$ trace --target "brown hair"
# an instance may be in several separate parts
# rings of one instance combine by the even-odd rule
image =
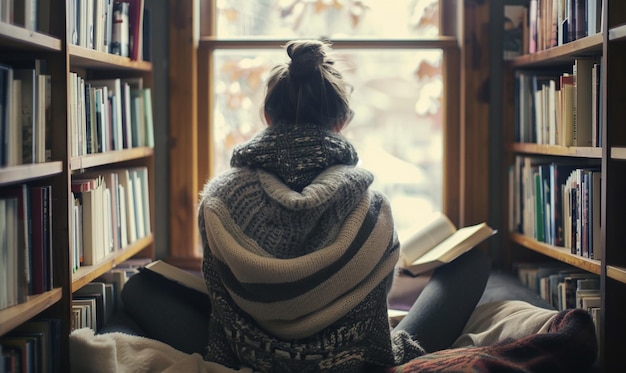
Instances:
[[[286,51],[291,61],[274,67],[271,71],[267,86],[264,108],[266,114],[271,123],[279,122],[313,124],[333,129],[345,121],[351,119],[352,113],[348,102],[352,87],[345,83],[341,74],[334,64],[334,60],[328,56],[330,48],[328,43],[316,40],[296,40],[288,42],[285,46]]]

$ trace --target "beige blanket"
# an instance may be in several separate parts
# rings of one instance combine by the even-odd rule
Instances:
[[[71,372],[76,373],[86,372],[93,373],[178,373],[182,372],[191,373],[252,373],[251,369],[233,370],[211,362],[204,361],[200,354],[189,354],[179,351],[164,343],[154,340],[142,337],[117,332],[97,335],[89,328],[82,328],[72,332],[70,336],[70,358]]]
[[[557,315],[559,311],[544,309],[530,304],[526,302],[514,300],[506,300],[483,304],[475,309],[467,323],[462,334],[451,347],[463,347],[488,346],[508,338],[518,339],[533,334],[546,333],[553,318]]]
[[[70,354],[71,372],[76,373],[86,372],[93,373],[176,373],[180,372],[193,373],[252,373],[251,369],[234,370],[215,363],[204,361],[201,355],[184,353],[162,342],[142,337],[117,332],[97,335],[89,327],[73,331],[70,336]],[[464,332],[452,347],[487,346],[507,338],[517,338],[532,334],[544,332],[557,311],[545,310],[520,301],[503,301],[490,303],[477,307],[467,324]]]

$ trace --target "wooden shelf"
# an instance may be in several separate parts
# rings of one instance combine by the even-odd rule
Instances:
[[[520,56],[508,61],[509,66],[514,68],[525,67],[536,67],[557,66],[571,63],[572,57],[596,56],[602,51],[603,39],[602,34],[594,34],[565,44],[532,54]]]
[[[626,284],[626,268],[619,267],[613,266],[607,266],[607,276],[622,283]]]
[[[73,67],[94,68],[100,69],[123,70],[125,69],[137,71],[152,72],[152,62],[131,60],[130,58],[94,50],[74,45],[69,45],[70,62]]]
[[[602,158],[602,148],[598,147],[570,147],[525,143],[516,143],[511,145],[511,150],[520,153],[543,155],[589,158],[600,159]]]
[[[28,296],[27,301],[25,302],[0,311],[0,335],[2,335],[19,325],[27,321],[38,314],[42,312],[61,300],[62,296],[62,289],[56,288],[52,290],[38,295]]]
[[[2,22],[0,22],[0,45],[18,50],[27,51],[61,51],[62,45],[61,40],[46,34],[28,30],[22,27]]]
[[[612,147],[611,150],[610,156],[613,160],[614,159],[626,160],[626,148],[624,147]]]
[[[568,248],[559,247],[543,243],[518,233],[510,233],[511,242],[512,241],[522,246],[552,258],[592,273],[600,275],[601,271],[601,265],[599,260],[588,259],[572,254]]]
[[[80,267],[77,272],[73,275],[72,284],[72,292],[74,292],[121,263],[139,253],[153,243],[153,235],[149,235],[134,242],[127,247],[118,252],[105,257],[101,262],[95,265]]]
[[[619,26],[611,29],[610,31],[609,29],[609,40],[612,41],[626,40],[626,24]]]
[[[403,49],[407,48],[414,49],[418,48],[423,49],[454,49],[458,48],[458,42],[456,37],[439,35],[427,38],[405,38],[401,39],[391,38],[364,38],[352,37],[348,39],[332,39],[333,49],[348,49],[361,48],[366,45],[368,48],[391,49]],[[238,38],[228,38],[220,37],[219,39],[214,36],[202,36],[199,40],[199,50],[205,50],[214,48],[225,49],[239,49],[265,47],[269,47],[274,48],[279,45],[284,45],[291,39],[257,36],[248,36],[244,39]]]
[[[61,173],[63,170],[63,163],[59,161],[49,162],[42,163],[21,165],[2,168],[0,168],[0,185],[5,185],[15,183],[20,183]]]
[[[73,171],[77,171],[105,165],[128,161],[145,158],[153,155],[154,151],[153,148],[145,147],[134,148],[86,155],[72,158],[70,162],[70,169]]]

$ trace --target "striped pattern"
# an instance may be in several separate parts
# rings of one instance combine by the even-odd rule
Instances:
[[[386,296],[398,258],[398,244],[389,203],[383,195],[369,190],[374,177],[368,172],[353,165],[357,157],[348,142],[335,134],[329,142],[326,131],[318,131],[314,142],[306,137],[302,142],[322,144],[312,158],[294,148],[288,151],[289,159],[307,175],[302,179],[284,174],[276,161],[277,157],[287,161],[283,149],[276,149],[277,143],[266,133],[249,144],[240,147],[233,159],[234,168],[207,183],[202,193],[198,220],[204,251],[203,272],[212,300],[212,310],[207,359],[233,368],[250,367],[262,372],[361,371],[368,364],[391,365],[419,355],[424,351],[406,334],[391,334],[387,318]],[[307,180],[300,190],[285,180]],[[292,167],[282,167],[291,173]]]
[[[398,258],[398,244],[394,235],[393,222],[389,205],[381,194],[357,192],[352,194],[362,196],[351,211],[345,211],[342,224],[334,224],[340,228],[330,244],[297,257],[283,259],[263,254],[268,251],[258,244],[266,241],[263,229],[256,229],[260,233],[256,236],[245,235],[246,227],[241,227],[234,222],[235,218],[219,195],[206,193],[202,205],[208,244],[215,261],[216,269],[231,297],[240,308],[249,314],[262,326],[281,338],[303,338],[321,330],[340,318],[362,301],[369,292],[392,272]],[[361,170],[346,166],[336,166],[329,169],[315,181],[324,182],[326,174],[332,179],[347,184],[351,178],[341,178],[335,176]],[[304,239],[316,233],[314,227],[298,227],[293,225],[300,219],[284,219],[291,222],[292,236],[304,231],[309,233]],[[309,209],[302,208],[306,203],[293,203],[301,207],[296,213],[291,210],[287,210],[290,215],[310,215]],[[311,207],[319,210],[321,206],[332,207],[333,203],[322,204],[319,199]],[[256,178],[257,172],[247,169],[250,179]],[[301,196],[308,200],[311,196],[295,193],[291,197]],[[319,230],[321,236],[327,236],[329,231]],[[254,204],[254,210],[260,215],[258,204]],[[269,207],[275,213],[285,210]],[[306,191],[321,190],[313,186]],[[233,187],[229,189],[228,195],[233,193]],[[328,237],[319,241],[329,241]]]

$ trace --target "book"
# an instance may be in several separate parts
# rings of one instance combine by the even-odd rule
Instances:
[[[406,241],[401,243],[400,250],[401,267],[414,274],[423,273],[436,268],[457,258],[497,232],[485,223],[478,224],[457,229],[445,214],[435,213],[428,223],[408,237]]]
[[[591,137],[592,131],[592,125],[591,110],[592,102],[591,93],[593,89],[592,84],[592,70],[595,62],[593,59],[577,58],[574,63],[573,70],[575,93],[575,110],[573,134],[573,146],[592,146],[592,141]]]
[[[126,231],[126,238],[122,238],[122,243],[128,244],[133,242],[138,239],[136,227],[136,217],[137,215],[134,207],[135,205],[135,190],[131,173],[128,169],[122,169],[117,171],[118,175],[118,181],[120,188],[120,200],[122,200],[121,209],[125,211],[125,218],[121,217],[122,223],[122,229]],[[121,210],[121,216],[123,214]]]
[[[21,94],[22,81],[14,79],[11,86],[11,108],[10,106],[11,117],[8,128],[6,141],[8,142],[8,147],[6,157],[6,165],[11,166],[23,164],[22,157],[22,100],[22,92]]]
[[[22,95],[20,99],[22,104],[21,112],[22,126],[22,147],[23,151],[22,158],[22,163],[31,163],[34,161],[35,147],[33,136],[35,132],[36,87],[36,69],[14,69],[14,79],[21,81],[21,93]]]
[[[145,131],[146,137],[145,142],[145,146],[154,148],[154,128],[152,106],[152,96],[150,87],[143,89],[144,95],[144,104],[145,126]]]
[[[39,74],[37,77],[37,86],[36,90],[37,94],[36,100],[35,119],[35,130],[33,140],[35,143],[35,151],[34,155],[35,159],[35,163],[41,163],[46,161],[46,127],[49,127],[46,114],[46,110],[48,98],[48,94],[50,91],[50,75]]]
[[[20,361],[19,362],[19,366],[23,369],[15,371],[24,372],[34,372],[37,366],[36,363],[36,352],[33,340],[25,338],[19,337],[15,337],[3,336],[0,340],[0,344],[4,347],[8,347],[16,349],[20,353],[18,353]]]
[[[113,4],[112,25],[112,32],[110,53],[119,55],[125,57],[129,57],[130,42],[129,17],[129,4],[128,0],[115,0]]]
[[[129,26],[129,45],[130,49],[129,52],[131,60],[142,60],[143,58],[142,54],[143,50],[143,26],[144,6],[145,8],[144,0],[129,0],[129,8],[128,12]]]
[[[30,218],[32,244],[31,248],[32,272],[31,294],[40,294],[47,290],[45,285],[46,271],[46,266],[45,253],[46,249],[45,244],[44,221],[44,188],[40,187],[29,187],[30,201]]]
[[[72,297],[72,302],[77,305],[84,304],[88,305],[90,312],[90,319],[92,323],[91,326],[96,332],[104,326],[106,311],[105,296],[104,292],[100,292],[96,291],[90,292],[91,288],[88,288],[84,290],[77,292],[75,292]]]
[[[56,333],[58,332],[54,320],[50,319],[37,319],[35,320],[30,320],[23,324],[12,330],[9,336],[22,338],[26,337],[36,337],[40,345],[38,356],[40,362],[39,371],[44,372],[53,372],[56,365],[57,355],[54,354]]]
[[[33,31],[37,30],[37,19],[38,9],[37,9],[39,1],[31,0],[15,0],[14,7],[14,23],[27,29]]]
[[[161,260],[156,260],[144,266],[144,270],[150,271],[186,287],[208,295],[208,291],[203,278],[192,274],[182,269]]]
[[[3,251],[2,255],[7,266],[6,271],[3,273],[7,280],[6,284],[10,285],[13,290],[14,296],[7,306],[24,302],[30,291],[32,275],[31,264],[31,229],[30,222],[31,218],[30,209],[30,198],[28,188],[24,183],[23,185],[5,189],[0,192],[0,200],[5,200],[5,214],[1,215],[4,221],[2,225],[5,232],[6,243],[6,252]]]
[[[106,186],[101,176],[96,178],[78,179],[72,180],[72,192],[76,194],[79,199],[82,210],[82,256],[81,265],[94,265],[105,257],[107,239],[104,233],[103,207],[104,193]]]
[[[106,88],[107,96],[103,97],[104,101],[111,101],[111,116],[107,124],[111,126],[112,131],[110,132],[111,136],[110,143],[113,146],[104,146],[103,149],[108,150],[121,150],[123,146],[123,136],[122,131],[123,115],[123,93],[122,82],[120,78],[109,79],[91,80],[86,83],[90,84],[92,87],[101,88]]]

